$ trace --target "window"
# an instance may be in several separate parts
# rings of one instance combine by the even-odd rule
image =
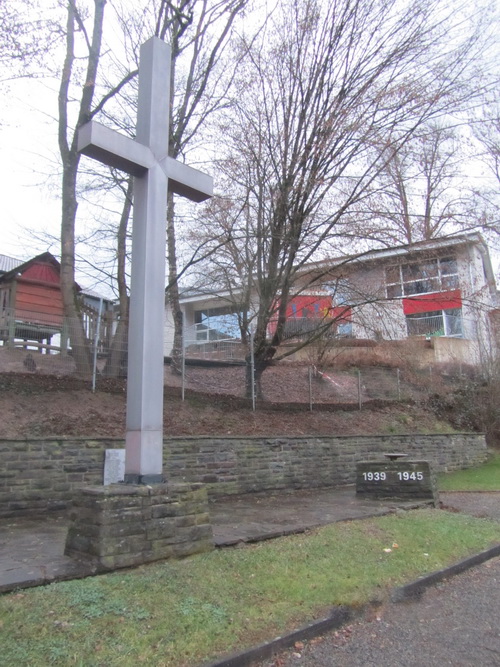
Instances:
[[[9,305],[10,288],[4,288],[0,290],[0,309],[2,312],[8,309]]]
[[[453,309],[424,312],[416,314],[410,314],[406,316],[408,336],[438,336],[463,337],[462,320],[462,313],[460,308],[457,309]]]
[[[432,259],[420,262],[411,262],[400,265],[389,266],[385,269],[387,297],[394,298],[456,289],[458,285],[458,271],[457,262],[454,257],[445,257]]]
[[[224,307],[210,308],[195,311],[194,317],[196,336],[196,340],[200,342],[205,342],[230,338],[239,338],[240,334],[239,324],[242,314],[237,307],[229,306]]]
[[[353,326],[351,321],[341,321],[337,324],[336,331],[336,335],[340,337],[346,337],[350,338],[353,337]]]

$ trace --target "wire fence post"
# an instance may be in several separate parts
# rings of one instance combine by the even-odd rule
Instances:
[[[400,370],[401,369],[397,368],[397,393],[398,401],[402,400],[401,399],[401,391],[400,374]]]
[[[310,366],[308,367],[309,383],[309,398],[310,410],[312,413],[313,409],[313,404],[312,383],[312,367]]]
[[[92,392],[95,393],[96,385],[97,361],[97,351],[99,342],[100,332],[101,317],[102,315],[103,299],[104,298],[100,297],[99,304],[99,308],[97,321],[95,334],[93,360],[92,385]]]
[[[255,413],[256,408],[255,385],[255,370],[254,347],[254,333],[251,329],[250,336],[250,342],[251,350],[250,348],[251,364],[251,382],[252,404],[252,409]]]
[[[361,383],[361,371],[359,370],[357,371],[358,375],[358,400],[359,410],[363,409],[362,408],[362,402]]]
[[[186,355],[185,334],[185,328],[183,325],[182,332],[182,339],[181,348],[182,352],[181,361],[181,399],[184,403],[185,397],[185,359]]]

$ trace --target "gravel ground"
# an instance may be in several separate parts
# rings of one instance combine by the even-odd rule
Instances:
[[[459,511],[476,517],[483,518],[489,517],[493,519],[500,520],[500,492],[448,492],[450,493],[440,492],[439,497],[441,502],[444,507],[453,511]]]
[[[390,605],[373,613],[372,619],[363,620],[319,639],[296,645],[295,649],[261,665],[261,667],[328,667],[332,666],[353,667],[438,667],[449,665],[456,667],[491,667],[500,665],[500,559],[497,558],[428,590],[418,602]]]

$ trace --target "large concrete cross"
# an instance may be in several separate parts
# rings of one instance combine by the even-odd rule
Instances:
[[[165,293],[166,209],[168,190],[200,203],[212,195],[213,187],[212,178],[169,157],[170,47],[158,38],[152,38],[142,45],[140,53],[138,106],[135,141],[93,121],[81,127],[78,138],[78,151],[107,165],[118,168],[134,176],[134,201],[128,355],[128,368],[125,479],[127,483],[154,483],[163,481],[163,337]]]

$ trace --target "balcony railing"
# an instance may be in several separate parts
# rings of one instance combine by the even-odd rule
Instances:
[[[443,313],[435,316],[417,317],[407,317],[406,319],[408,336],[436,336],[463,337],[463,325],[461,316],[450,315],[443,311]]]

